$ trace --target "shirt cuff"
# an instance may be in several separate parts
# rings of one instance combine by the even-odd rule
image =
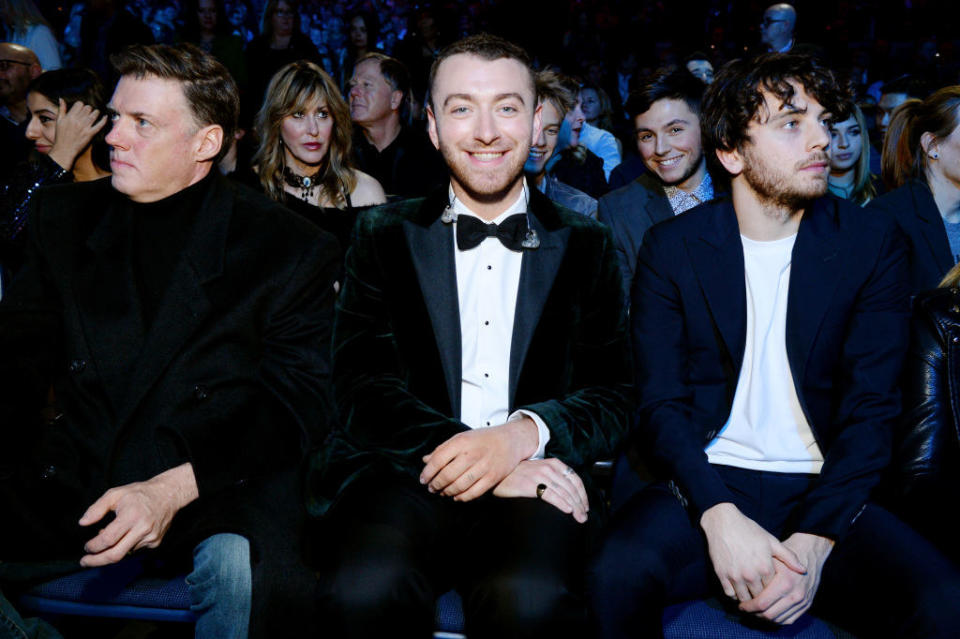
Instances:
[[[545,458],[545,448],[550,439],[550,431],[540,416],[533,412],[521,409],[516,411],[509,416],[507,422],[514,421],[527,417],[533,420],[537,427],[538,433],[538,447],[534,455],[530,457],[530,460],[537,460]]]

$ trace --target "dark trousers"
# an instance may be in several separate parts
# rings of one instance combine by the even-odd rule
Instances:
[[[825,564],[812,612],[862,637],[934,638],[956,637],[960,624],[960,571],[921,536],[883,508],[869,503],[842,539],[835,546]],[[614,516],[596,557],[591,563],[588,590],[595,612],[599,635],[604,638],[662,637],[662,612],[667,605],[710,595],[724,596],[713,570],[702,529],[692,519],[675,495],[663,484],[655,484],[634,495]],[[813,484],[816,476],[765,472],[715,466],[735,497],[735,504],[746,515],[782,540],[785,536],[793,508]]]
[[[467,635],[472,639],[523,637],[584,637],[587,631],[586,608],[582,591],[588,524],[581,524],[547,503],[532,499],[503,499],[487,495],[473,502],[460,503],[432,494],[410,477],[382,476],[357,480],[346,489],[323,522],[319,551],[325,556],[320,568],[322,618],[330,620],[329,637],[432,637],[436,599],[453,587],[463,596]]]

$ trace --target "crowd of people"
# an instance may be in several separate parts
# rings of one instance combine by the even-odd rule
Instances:
[[[960,412],[956,407],[960,301],[960,82],[947,45],[919,36],[911,69],[869,63],[882,46],[845,47],[800,37],[798,9],[785,2],[756,8],[756,43],[737,45],[728,19],[710,13],[697,52],[597,37],[664,18],[645,9],[630,17],[617,6],[581,7],[556,43],[473,32],[503,23],[500,2],[470,4],[454,26],[438,8],[266,0],[257,30],[245,0],[149,3],[96,0],[52,24],[30,0],[0,0],[5,31],[0,60],[0,418],[6,441],[0,452],[0,636],[57,636],[47,623],[26,622],[6,596],[54,574],[119,562],[136,552],[158,569],[186,574],[199,639],[316,633],[339,637],[431,636],[437,596],[461,592],[468,637],[661,637],[663,610],[672,603],[713,595],[742,618],[791,625],[809,611],[859,636],[952,637],[959,623],[960,557],[941,515],[960,485]],[[856,43],[855,12],[825,24]],[[612,480],[594,476],[600,460],[615,460]]]

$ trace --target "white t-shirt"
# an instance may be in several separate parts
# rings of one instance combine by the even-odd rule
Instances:
[[[710,463],[775,472],[819,473],[823,463],[823,457],[799,403],[786,352],[786,316],[794,235],[780,240],[760,242],[741,236],[744,252],[747,314],[746,340],[743,361],[729,418],[717,437],[705,447]]]

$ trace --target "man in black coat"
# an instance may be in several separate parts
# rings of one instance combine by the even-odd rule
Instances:
[[[85,567],[114,563],[132,552],[157,547],[173,558],[195,556],[188,582],[198,616],[197,637],[243,637],[257,633],[267,611],[290,618],[288,596],[267,607],[282,570],[287,584],[312,581],[297,570],[296,529],[298,506],[295,474],[304,449],[322,433],[327,413],[328,355],[337,255],[335,240],[264,198],[229,183],[212,170],[236,124],[239,97],[226,68],[195,47],[135,46],[113,60],[121,78],[111,101],[111,179],[53,188],[36,194],[26,264],[6,292],[0,311],[0,420],[4,433],[0,495],[6,520],[0,532],[0,560],[72,559]]]

